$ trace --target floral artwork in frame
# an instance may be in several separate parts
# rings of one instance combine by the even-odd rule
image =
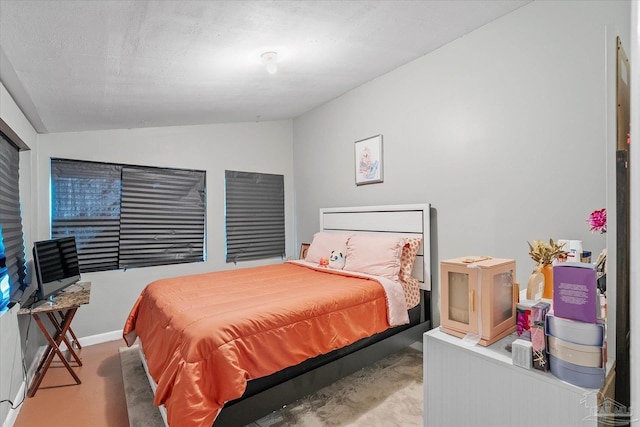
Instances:
[[[356,185],[361,185],[366,184],[383,182],[383,148],[382,135],[377,135],[355,142],[355,163]]]

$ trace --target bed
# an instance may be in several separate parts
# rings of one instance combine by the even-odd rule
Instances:
[[[243,426],[369,364],[421,339],[422,333],[430,328],[431,274],[429,204],[320,209],[320,231],[315,234],[305,260],[285,262],[281,264],[165,279],[148,285],[137,300],[125,325],[123,334],[128,345],[139,341],[143,362],[166,423],[172,426]],[[346,255],[344,269],[326,264],[321,258],[329,257],[330,248]],[[412,262],[401,266],[410,254]]]

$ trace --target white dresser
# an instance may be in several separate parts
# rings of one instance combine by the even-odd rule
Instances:
[[[504,347],[517,338],[513,333],[488,347],[478,346],[466,347],[460,339],[447,334],[436,328],[424,334],[424,410],[423,415],[425,427],[464,427],[479,426],[497,427],[526,426],[539,427],[598,426],[598,390],[581,388],[559,380],[549,372],[525,369],[512,364],[511,355]]]

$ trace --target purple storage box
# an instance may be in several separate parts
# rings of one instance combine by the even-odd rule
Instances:
[[[605,383],[605,368],[586,367],[572,364],[564,361],[549,354],[550,368],[552,374],[558,378],[568,383],[581,387],[595,389],[601,389]]]
[[[595,323],[598,317],[599,301],[599,292],[597,288],[596,273],[595,265],[593,264],[574,262],[559,263],[553,267],[553,311],[555,316],[590,323]]]

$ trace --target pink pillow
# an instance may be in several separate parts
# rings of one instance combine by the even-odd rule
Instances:
[[[385,277],[395,281],[399,281],[400,261],[403,247],[405,243],[405,238],[394,236],[354,235],[349,238],[347,245],[347,252],[344,270]]]
[[[420,300],[420,284],[419,280],[411,276],[406,279],[408,280],[403,280],[401,276],[400,281],[404,290],[406,303],[407,303],[407,309],[413,308],[419,304]]]
[[[413,237],[411,238],[406,238],[404,247],[402,251],[400,273],[400,279],[405,281],[409,281],[412,277],[412,271],[414,266],[415,260],[419,250],[422,238],[418,237]]]
[[[328,260],[332,251],[339,251],[346,255],[347,249],[347,241],[351,235],[346,233],[319,232],[314,235],[313,240],[307,252],[305,259],[306,261],[314,263],[319,263],[321,258],[325,258]]]

